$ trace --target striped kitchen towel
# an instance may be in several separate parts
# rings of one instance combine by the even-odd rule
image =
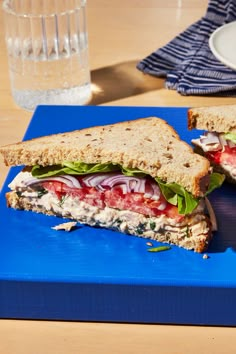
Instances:
[[[223,96],[236,95],[236,72],[222,64],[212,53],[208,45],[209,38],[213,31],[224,24],[236,20],[236,0],[210,0],[208,6],[205,16],[184,31],[163,47],[157,50],[138,63],[137,68],[143,72],[149,74],[159,77],[166,77],[166,87],[170,89],[174,89],[182,95],[218,95]]]

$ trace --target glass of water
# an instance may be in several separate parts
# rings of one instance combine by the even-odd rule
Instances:
[[[3,6],[6,32],[5,36],[8,56],[11,87],[14,100],[19,106],[28,110],[34,110],[36,106],[41,104],[50,105],[82,105],[87,103],[91,96],[91,90],[90,75],[88,53],[88,44],[86,20],[86,0],[3,0]]]

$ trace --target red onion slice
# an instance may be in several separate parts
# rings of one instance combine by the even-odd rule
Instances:
[[[219,137],[220,144],[223,146],[227,145],[227,142],[224,136],[225,135],[220,134]]]
[[[126,176],[121,173],[105,173],[95,174],[97,173],[84,176],[79,178],[74,176],[68,175],[49,177],[39,179],[33,177],[29,177],[24,180],[24,184],[26,187],[35,184],[46,182],[60,182],[66,184],[70,188],[82,188],[83,183],[88,187],[95,187],[100,190],[104,191],[109,188],[111,189],[119,186],[124,194],[132,192],[140,193],[144,194],[144,197],[152,199],[156,201],[160,199],[161,193],[160,189],[157,183],[149,178],[145,177]],[[81,186],[80,180],[83,182]]]
[[[82,178],[82,179],[86,186],[91,187],[95,187],[99,185],[107,178],[107,174],[90,174],[92,175],[87,175],[87,176]]]
[[[115,187],[115,186],[124,184],[127,185],[127,191],[130,192],[130,184],[129,186],[130,177],[124,175],[120,173],[121,174],[117,174],[109,175],[102,183],[101,181],[101,186],[105,187],[107,186],[111,188]]]
[[[207,134],[200,137],[200,142],[205,145],[210,144],[218,144],[220,143],[218,134],[214,132],[207,132]]]
[[[24,183],[26,187],[31,185],[40,183],[45,182],[51,182],[55,181],[63,183],[67,185],[68,187],[73,188],[81,188],[81,186],[77,178],[73,176],[69,175],[64,176],[63,174],[63,176],[59,176],[43,178],[40,179],[32,177],[32,178],[30,177],[24,180]]]
[[[123,194],[127,194],[128,193],[128,189],[126,184],[121,184],[119,185],[118,185],[114,187],[113,186],[113,190],[115,190],[117,188],[121,189]]]
[[[133,183],[132,181],[133,186],[131,190],[132,191],[144,194],[145,192],[147,179],[145,178],[135,178],[135,180],[133,179]],[[134,177],[129,177],[132,178]],[[135,184],[134,182],[135,181]]]
[[[157,209],[162,211],[166,208],[167,204],[167,202],[163,201],[157,208]]]
[[[145,198],[149,198],[158,201],[160,199],[161,193],[159,186],[153,181],[147,181],[146,186],[146,188],[144,196]]]
[[[158,187],[157,183],[153,182],[151,184],[153,189],[154,195],[153,193],[152,199],[156,200],[156,201],[160,199],[161,193],[159,186]]]
[[[105,187],[109,187],[112,188],[118,185],[126,185],[127,189],[127,192],[132,192],[145,193],[145,190],[146,178],[142,178],[130,176],[126,176],[120,173],[121,174],[115,174],[111,175],[105,179],[101,182],[101,186]]]

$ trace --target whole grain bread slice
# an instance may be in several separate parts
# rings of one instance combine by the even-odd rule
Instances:
[[[220,105],[222,106],[200,107],[192,108],[188,110],[188,127],[190,130],[195,128],[197,129],[210,131],[221,132],[236,132],[236,105]]]
[[[59,164],[65,161],[81,161],[87,163],[105,163],[109,162],[121,165],[127,168],[134,168],[139,169],[149,174],[153,177],[158,177],[164,181],[170,183],[174,182],[180,184],[195,196],[202,196],[206,189],[209,182],[209,173],[210,163],[206,158],[194,153],[192,148],[186,142],[182,141],[175,130],[162,119],[155,117],[148,117],[135,120],[102,126],[98,126],[66,133],[57,134],[38,138],[5,146],[0,148],[0,152],[3,156],[6,165],[25,165],[32,166],[38,164],[44,166]]]

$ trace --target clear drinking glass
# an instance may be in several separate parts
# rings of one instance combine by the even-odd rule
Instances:
[[[34,110],[38,104],[81,105],[89,101],[91,94],[90,73],[88,55],[88,44],[86,20],[86,0],[4,0],[3,5],[6,33],[6,41],[9,63],[10,80],[13,98],[18,105],[28,110]]]

